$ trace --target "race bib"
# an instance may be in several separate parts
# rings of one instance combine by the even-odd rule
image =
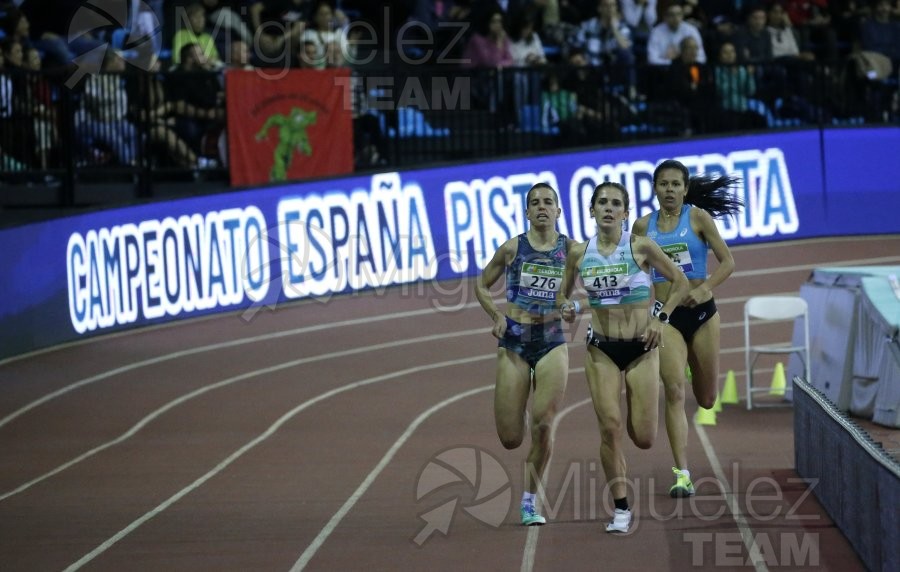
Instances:
[[[531,263],[523,263],[522,268],[518,292],[519,296],[544,301],[554,301],[561,282],[563,272],[563,268]]]
[[[581,274],[585,288],[593,305],[603,304],[605,300],[609,303],[613,300],[628,295],[630,288],[627,284],[628,264],[617,264],[606,266],[594,266],[583,269]]]
[[[689,249],[687,243],[676,243],[660,247],[664,253],[685,273],[691,272],[694,269]],[[665,279],[654,267],[653,272],[654,279]]]

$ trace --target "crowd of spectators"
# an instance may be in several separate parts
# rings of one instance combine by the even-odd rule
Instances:
[[[802,95],[813,89],[810,68],[815,62],[845,65],[853,82],[893,82],[900,64],[900,0],[743,0],[400,0],[388,3],[308,0],[110,0],[86,16],[85,3],[72,0],[0,0],[0,171],[52,166],[64,125],[58,90],[67,88],[62,80],[97,59],[94,70],[108,73],[88,73],[76,87],[78,107],[70,112],[80,162],[134,165],[138,159],[138,141],[147,141],[155,152],[155,160],[185,169],[225,165],[223,69],[363,67],[370,62],[500,70],[543,70],[510,80],[507,96],[513,107],[539,106],[543,120],[572,144],[601,142],[612,136],[608,117],[615,106],[653,108],[672,118],[683,134],[701,131],[715,109],[716,122],[741,130],[764,126],[765,106],[791,93]],[[365,120],[366,131],[357,132],[357,153],[368,158],[379,153],[361,148],[380,138]],[[366,112],[364,104],[355,106],[357,118]],[[128,7],[119,20],[113,8]],[[492,110],[508,102],[492,101]],[[12,133],[20,143],[13,152]],[[128,68],[137,73],[118,75]]]

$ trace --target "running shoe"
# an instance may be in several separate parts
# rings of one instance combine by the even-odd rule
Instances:
[[[521,504],[521,518],[522,524],[526,526],[541,525],[546,524],[546,519],[535,511],[535,507],[531,504]]]
[[[689,474],[683,471],[673,467],[672,469],[676,479],[675,484],[670,488],[669,493],[672,498],[681,498],[693,496],[695,494],[695,490],[691,480]]]
[[[628,533],[632,518],[632,512],[628,510],[615,509],[613,520],[608,523],[606,527],[606,532],[624,533]]]

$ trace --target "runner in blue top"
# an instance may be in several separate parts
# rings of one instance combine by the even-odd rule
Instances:
[[[494,322],[492,334],[499,339],[494,404],[496,428],[502,444],[508,449],[516,448],[522,443],[526,430],[531,432],[531,446],[527,459],[521,512],[522,524],[539,525],[546,522],[535,506],[535,496],[552,449],[550,434],[553,419],[564,397],[568,373],[568,352],[559,313],[554,307],[568,250],[574,242],[557,231],[556,224],[561,212],[556,191],[547,184],[537,183],[526,194],[526,216],[531,226],[525,233],[507,240],[495,253],[476,282],[476,298]],[[504,311],[500,310],[491,298],[490,289],[505,272],[506,276],[507,303]],[[526,407],[532,388],[534,389],[529,422]]]
[[[605,182],[597,186],[592,196],[590,210],[597,226],[597,236],[570,249],[557,302],[564,319],[572,323],[582,308],[590,307],[591,315],[585,371],[601,433],[600,458],[615,505],[613,520],[606,527],[607,532],[628,532],[632,516],[628,503],[622,435],[625,429],[634,444],[643,449],[651,447],[655,438],[658,422],[659,364],[657,348],[668,342],[663,335],[667,314],[675,309],[688,290],[688,281],[674,264],[652,240],[626,232],[623,228],[628,215],[629,197],[627,190],[619,183]],[[651,269],[674,282],[670,296],[657,317],[651,317]],[[623,371],[626,389],[627,417],[623,423],[620,401]],[[578,277],[588,297],[569,301]]]
[[[660,363],[666,403],[665,416],[667,432],[674,459],[675,484],[669,489],[671,497],[685,497],[695,494],[686,457],[688,425],[685,410],[686,365],[690,365],[693,392],[699,405],[707,409],[713,407],[716,398],[719,363],[719,317],[713,297],[712,290],[726,280],[734,270],[734,261],[714,222],[714,217],[737,213],[743,204],[727,190],[738,181],[731,177],[690,176],[686,167],[678,161],[668,160],[659,164],[654,173],[654,186],[660,209],[637,220],[634,226],[634,233],[647,236],[659,244],[690,281],[690,292],[681,304],[670,315],[670,323],[666,330],[666,346],[660,351]],[[655,311],[670,297],[671,282],[662,276],[654,275]],[[707,256],[710,249],[719,263],[710,275],[707,271]]]

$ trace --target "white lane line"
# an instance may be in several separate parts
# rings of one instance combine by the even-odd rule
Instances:
[[[264,432],[240,448],[202,476],[124,528],[64,570],[71,571],[77,570],[107,550],[126,536],[208,481],[246,453],[275,433],[283,425],[299,413],[315,404],[341,393],[364,386],[421,372],[491,359],[497,357],[492,354],[457,359],[401,370],[351,383],[324,393],[295,407],[280,418]],[[465,396],[492,388],[492,384],[459,395]]]
[[[28,411],[81,387],[127,372],[188,356],[286,337],[342,327],[354,326],[419,316],[437,312],[437,309],[430,308],[419,310],[393,313],[384,315],[309,326],[208,345],[175,352],[129,364],[80,380],[33,401],[0,419],[0,428]],[[465,304],[459,308],[477,307],[477,302]]]
[[[847,260],[795,265],[733,272],[729,280],[734,278],[764,275],[802,270],[810,270],[822,267],[845,266],[855,266],[900,261],[900,256],[886,256],[886,257],[851,259]]]
[[[214,390],[241,381],[286,369],[319,361],[345,357],[362,353],[394,348],[406,345],[430,342],[468,336],[480,333],[487,333],[486,328],[454,332],[450,332],[367,346],[299,359],[252,371],[204,386],[167,403],[144,417],[123,434],[112,440],[97,446],[61,465],[25,483],[14,489],[0,495],[0,502],[19,493],[109,448],[119,444],[133,436],[148,424],[170,410],[194,398]]]
[[[521,572],[532,572],[534,566],[534,562],[541,526],[530,526],[528,529],[521,568]],[[554,439],[557,428],[562,419],[564,418],[575,409],[591,402],[591,397],[570,405],[560,412],[554,420],[551,430],[551,439]],[[583,372],[584,368],[569,369],[569,374]],[[549,473],[550,465],[552,461],[552,457],[548,461],[545,471],[545,475]],[[538,495],[540,499],[544,495]]]
[[[462,399],[493,389],[495,384],[490,384],[457,394],[436,404],[417,417],[407,428],[349,498],[345,502],[341,508],[336,512],[291,568],[291,572],[298,572],[304,569],[310,560],[357,502],[364,494],[402,446],[422,423],[433,414],[443,408]]]
[[[737,501],[737,494],[733,492],[714,450],[702,425],[698,424],[695,419],[693,424],[708,460],[722,488],[722,492],[733,518],[739,529],[741,538],[756,572],[768,572],[765,560],[754,538],[753,532],[747,520],[742,513]]]
[[[737,251],[766,249],[770,249],[774,247],[802,247],[813,244],[829,243],[834,242],[861,242],[882,241],[900,238],[900,235],[892,234],[885,235],[863,235],[828,237],[823,237],[808,239],[797,239],[792,241],[782,242],[767,242],[732,246],[731,249]]]

